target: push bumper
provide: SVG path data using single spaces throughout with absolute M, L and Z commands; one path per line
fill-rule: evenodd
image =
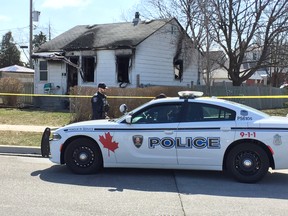
M 50 138 L 51 129 L 47 127 L 44 131 L 42 135 L 41 144 L 41 151 L 42 157 L 49 158 L 50 152 L 49 138 Z

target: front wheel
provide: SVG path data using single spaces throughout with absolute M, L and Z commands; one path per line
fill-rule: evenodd
M 64 155 L 66 164 L 69 169 L 73 172 L 79 174 L 91 174 L 96 172 L 100 170 L 102 166 L 103 163 L 101 151 L 99 147 L 95 142 L 90 139 L 86 138 L 79 138 L 69 143 Z
M 261 180 L 267 173 L 269 168 L 269 159 L 267 153 L 260 147 L 256 145 L 247 143 L 243 143 L 236 146 L 229 152 L 226 162 L 226 166 L 229 173 L 236 179 L 241 182 L 248 183 L 254 183 Z

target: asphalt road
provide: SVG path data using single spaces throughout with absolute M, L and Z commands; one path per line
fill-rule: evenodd
M 231 216 L 260 215 L 273 215 L 282 216 L 287 215 L 288 207 L 288 170 L 270 173 L 258 184 L 244 184 L 236 182 L 220 172 L 189 171 L 125 169 L 105 169 L 101 173 L 93 175 L 76 175 L 69 172 L 66 167 L 52 164 L 48 159 L 37 157 L 27 157 L 0 155 L 1 172 L 0 185 L 0 209 L 1 215 L 27 215 L 31 216 L 58 215 L 111 215 L 115 216 L 128 215 L 225 215 Z

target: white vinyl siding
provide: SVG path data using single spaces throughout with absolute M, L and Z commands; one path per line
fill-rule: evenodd
M 177 42 L 175 38 L 174 39 L 175 34 L 171 34 L 169 25 L 165 29 L 161 29 L 148 38 L 137 46 L 136 50 L 135 65 L 135 69 L 133 72 L 133 84 L 137 83 L 136 82 L 136 78 L 137 74 L 141 75 L 140 76 L 140 84 L 147 85 L 179 86 L 186 86 L 197 83 L 197 67 L 197 52 L 190 53 L 191 59 L 183 59 L 183 76 L 181 82 L 175 78 L 173 59 L 176 52 L 176 46 Z M 189 65 L 184 61 L 191 61 Z

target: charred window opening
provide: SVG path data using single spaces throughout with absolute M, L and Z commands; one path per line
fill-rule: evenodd
M 182 80 L 183 76 L 183 61 L 181 60 L 178 60 L 174 61 L 174 75 L 176 80 Z
M 40 81 L 47 81 L 48 79 L 48 72 L 47 61 L 41 61 L 40 60 L 39 65 Z
M 129 69 L 131 56 L 130 55 L 124 56 L 116 56 L 117 66 L 117 82 L 122 83 L 130 83 L 129 78 Z
M 83 75 L 84 75 L 83 80 L 85 82 L 94 82 L 94 77 L 95 65 L 95 61 L 94 57 L 82 57 L 82 61 Z

